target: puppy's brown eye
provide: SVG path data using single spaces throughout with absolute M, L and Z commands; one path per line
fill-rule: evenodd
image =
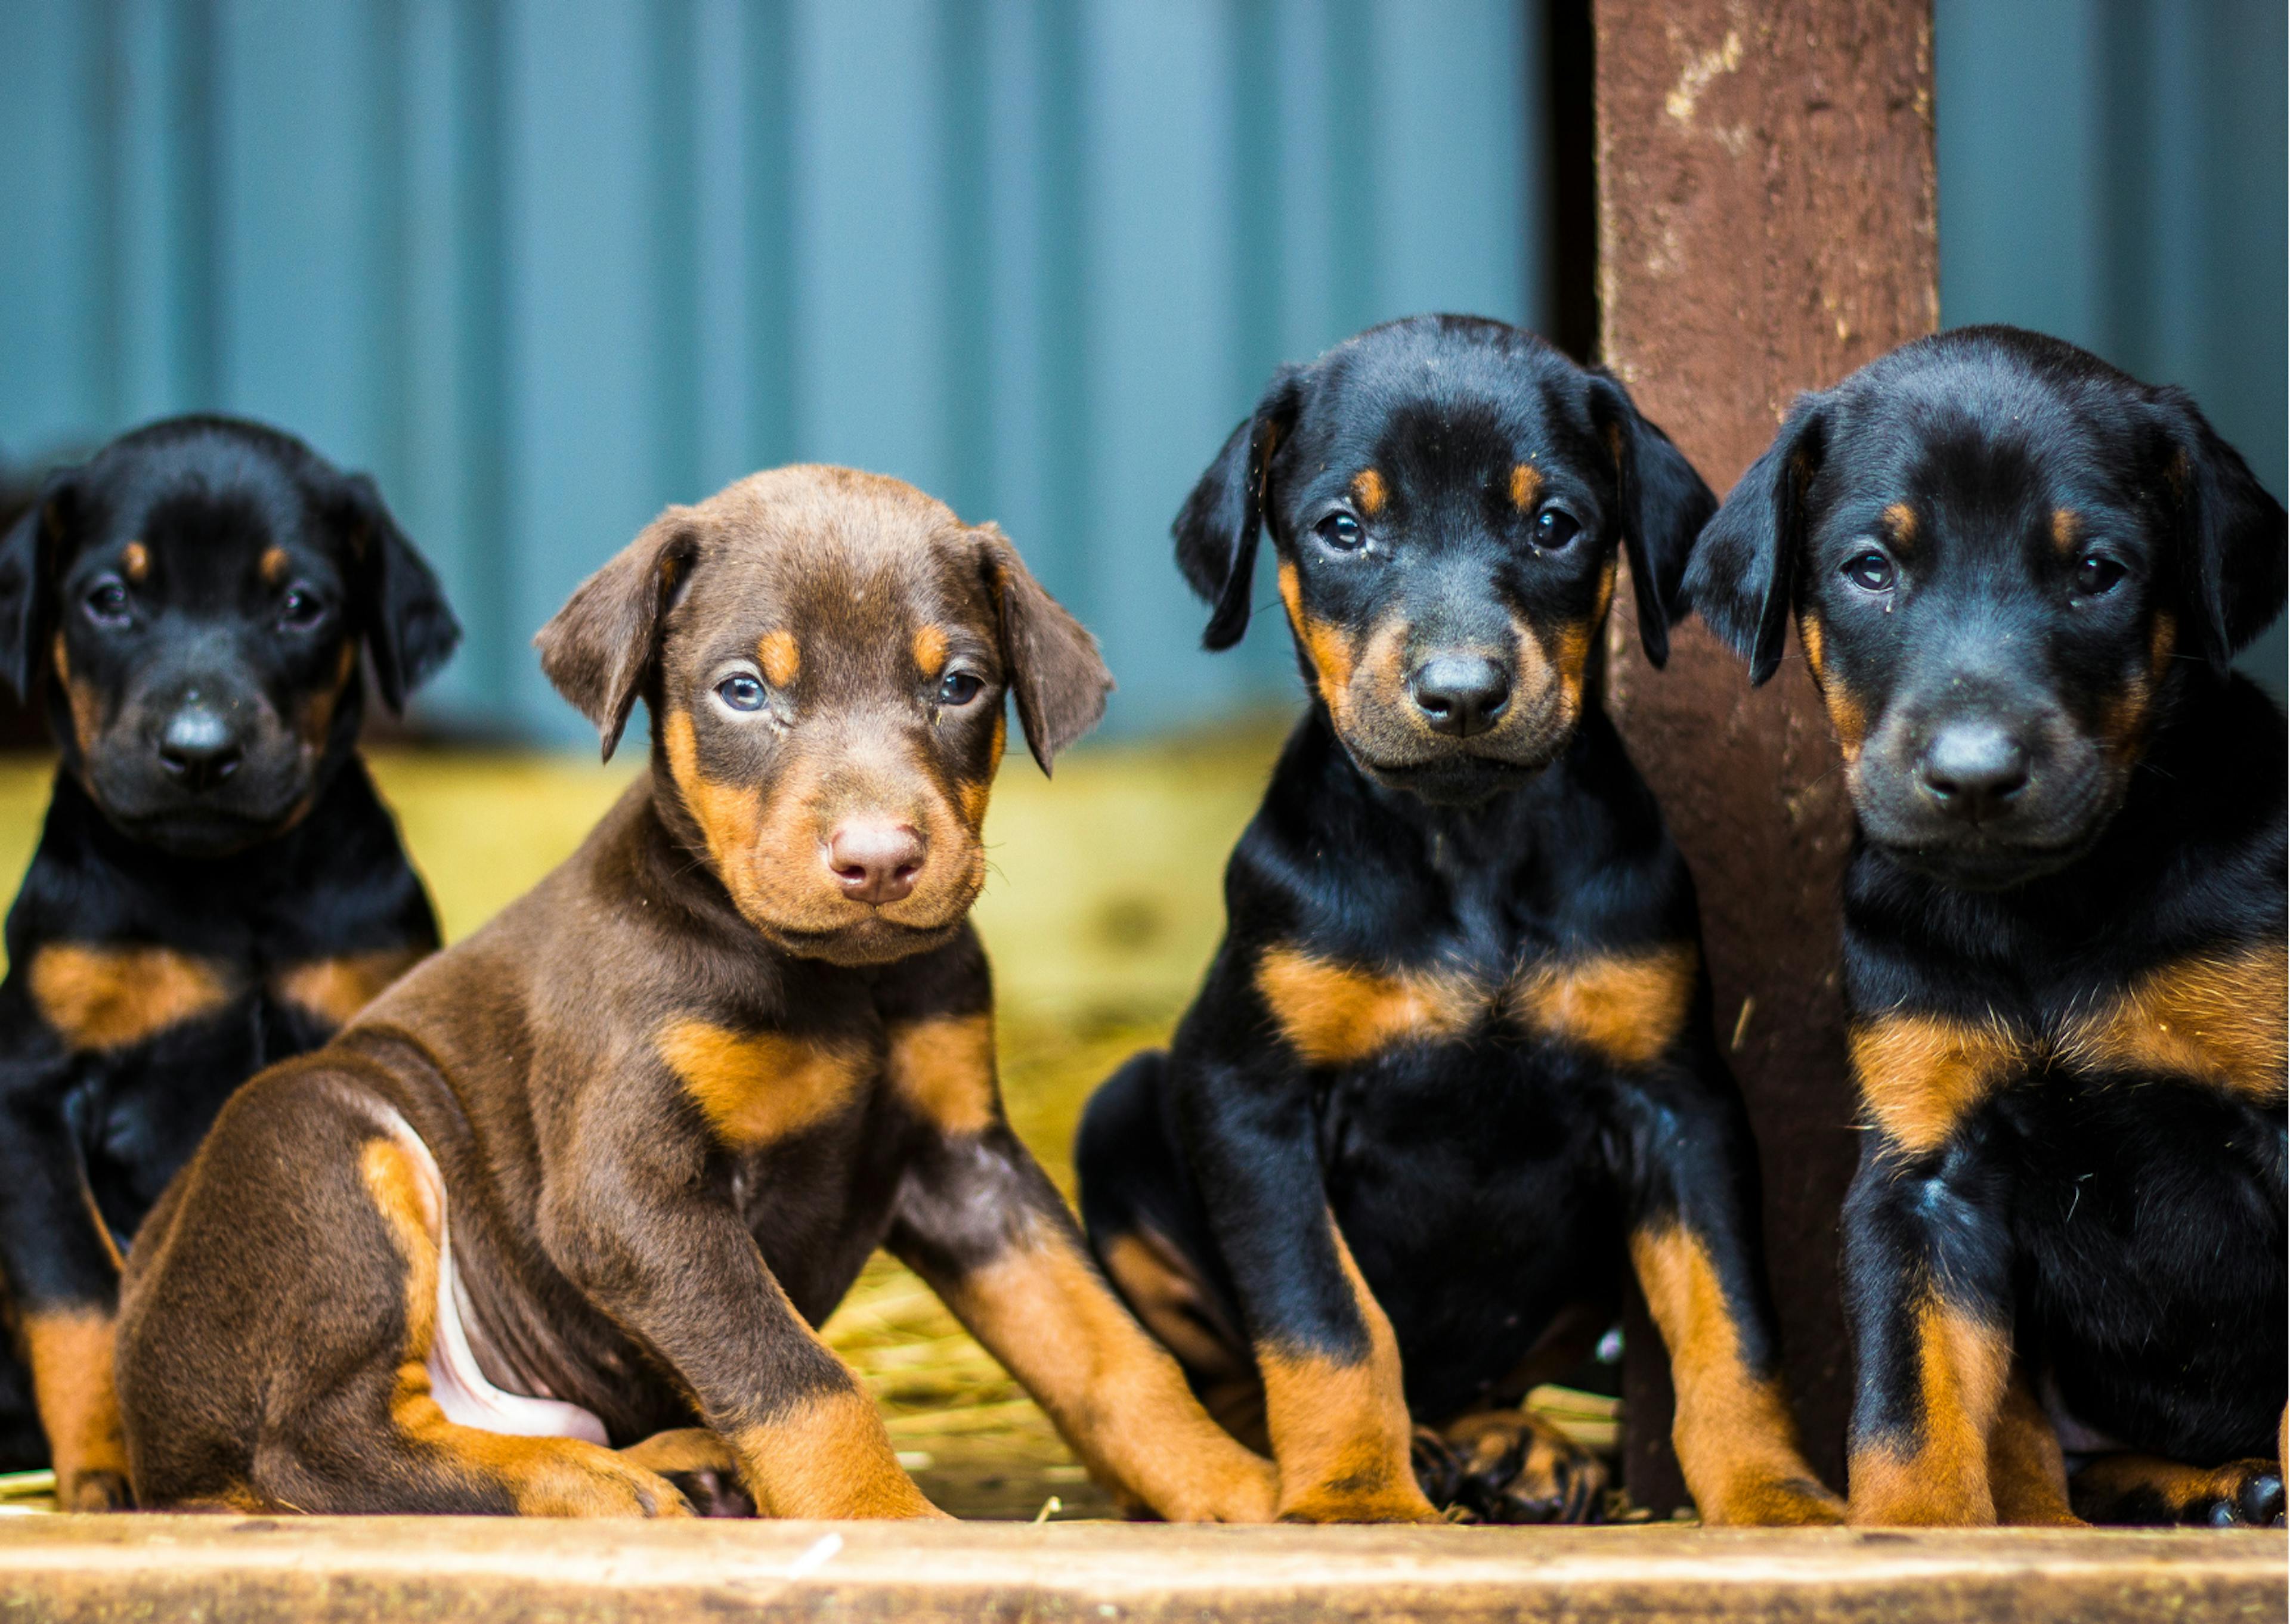
M 980 693 L 984 685 L 981 677 L 968 672 L 957 671 L 947 673 L 937 692 L 937 702 L 941 705 L 957 708 L 967 704 Z
M 1331 514 L 1320 521 L 1315 528 L 1317 535 L 1326 545 L 1339 551 L 1357 550 L 1365 542 L 1365 530 L 1354 516 L 1349 513 L 1338 512 Z
M 2073 589 L 2080 596 L 2096 596 L 2110 592 L 2127 573 L 2124 565 L 2103 555 L 2094 553 L 2086 555 L 2078 561 L 2073 580 Z
M 1560 509 L 1546 507 L 1537 515 L 1533 531 L 1533 540 L 1537 548 L 1546 551 L 1560 550 L 1569 545 L 1581 532 L 1581 526 L 1573 516 Z
M 1868 591 L 1879 592 L 1888 590 L 1895 584 L 1895 572 L 1892 563 L 1884 554 L 1871 551 L 1854 556 L 1845 564 L 1843 573 L 1856 585 Z
M 281 602 L 279 614 L 280 624 L 289 628 L 301 630 L 315 627 L 324 617 L 326 609 L 324 600 L 315 591 L 297 586 L 289 589 Z
M 98 582 L 89 592 L 84 601 L 85 610 L 90 619 L 99 625 L 116 626 L 125 623 L 129 618 L 129 599 L 124 586 L 116 580 L 105 579 Z
M 739 712 L 754 712 L 763 708 L 765 699 L 765 688 L 756 677 L 744 674 L 736 674 L 725 679 L 717 685 L 716 692 L 728 708 Z

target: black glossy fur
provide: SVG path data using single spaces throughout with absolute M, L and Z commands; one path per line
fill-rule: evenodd
M 1852 1439 L 1854 1517 L 1862 1522 L 2040 1521 L 2065 1516 L 2056 1433 L 2074 1467 L 2073 1510 L 2094 1521 L 2265 1521 L 2281 1511 L 2278 1430 L 2286 1404 L 2285 775 L 2284 716 L 2230 661 L 2282 608 L 2285 513 L 2180 390 L 2146 387 L 2063 342 L 2008 328 L 1975 328 L 1910 345 L 1799 405 L 1700 541 L 1687 582 L 1703 616 L 1768 676 L 1796 620 L 1839 733 L 1860 830 L 1845 890 L 1845 991 L 1870 1132 L 1845 1215 L 1846 1286 L 1860 1368 Z M 1981 1398 L 2000 1360 L 2011 1372 L 2000 1399 Z
M 368 480 L 339 473 L 296 440 L 253 424 L 197 417 L 144 428 L 49 479 L 0 547 L 0 675 L 45 711 L 61 757 L 41 840 L 5 925 L 9 972 L 0 989 L 0 1267 L 16 1348 L 0 1352 L 0 1467 L 44 1464 L 50 1431 L 66 1506 L 118 1504 L 125 1492 L 110 1396 L 108 1334 L 122 1251 L 232 1089 L 261 1067 L 329 1037 L 355 990 L 437 945 L 432 910 L 354 748 L 364 706 L 358 653 L 366 651 L 391 705 L 444 662 L 460 635 L 432 575 L 400 534 Z M 43 1338 L 69 1382 L 44 1381 L 36 1411 L 28 1366 Z
M 1715 504 L 1699 476 L 1613 380 L 1500 323 L 1439 316 L 1391 323 L 1279 375 L 1196 489 L 1174 527 L 1181 566 L 1215 610 L 1206 641 L 1225 647 L 1245 627 L 1259 529 L 1269 532 L 1310 702 L 1227 870 L 1228 933 L 1169 1051 L 1138 1055 L 1092 1100 L 1076 1151 L 1085 1222 L 1108 1272 L 1181 1357 L 1221 1420 L 1279 1458 L 1283 1516 L 1307 1521 L 1429 1516 L 1405 1467 L 1408 1418 L 1448 1436 L 1419 1437 L 1418 1471 L 1435 1497 L 1501 1520 L 1595 1520 L 1604 1498 L 1597 1463 L 1546 1436 L 1478 1452 L 1477 1425 L 1578 1361 L 1617 1312 L 1634 1236 L 1685 1235 L 1702 1249 L 1750 1380 L 1771 1380 L 1778 1365 L 1758 1233 L 1758 1162 L 1736 1089 L 1712 1037 L 1693 882 L 1598 699 L 1616 551 L 1629 551 L 1645 648 L 1658 664 L 1687 547 Z M 1615 964 L 1661 966 L 1639 980 L 1616 973 L 1607 1024 L 1525 1016 L 1542 982 L 1588 989 Z M 1451 668 L 1506 690 L 1484 728 L 1445 726 Z M 1707 1458 L 1697 1487 L 1711 1516 L 1749 1516 L 1750 1491 Z M 1789 1503 L 1817 1521 L 1825 1495 L 1783 1438 Z M 1347 999 L 1376 1030 L 1343 1030 Z M 1310 965 L 1292 988 L 1277 965 Z

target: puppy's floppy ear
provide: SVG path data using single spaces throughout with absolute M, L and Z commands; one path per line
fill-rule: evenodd
M 1648 660 L 1658 668 L 1667 662 L 1669 625 L 1685 612 L 1680 594 L 1691 548 L 1718 504 L 1709 488 L 1665 433 L 1640 412 L 1620 382 L 1600 370 L 1591 376 L 1591 419 L 1615 460 L 1622 536 L 1629 558 L 1642 644 Z
M 31 702 L 53 629 L 57 564 L 78 520 L 81 495 L 76 469 L 63 469 L 47 476 L 35 499 L 0 540 L 0 677 L 22 702 Z
M 1822 465 L 1827 432 L 1825 410 L 1819 396 L 1801 396 L 1772 445 L 1746 471 L 1696 540 L 1686 569 L 1680 607 L 1695 609 L 1717 634 L 1749 660 L 1752 685 L 1766 683 L 1778 668 L 1785 644 L 1796 571 L 1802 547 L 1806 491 Z
M 559 692 L 597 727 L 605 761 L 613 756 L 632 709 L 657 661 L 663 622 L 697 558 L 701 532 L 692 508 L 671 506 L 611 560 L 581 584 L 567 602 L 534 637 L 544 673 Z
M 2162 484 L 2174 511 L 2182 599 L 2194 620 L 2205 654 L 2215 672 L 2224 676 L 2234 657 L 2274 620 L 2286 601 L 2286 510 L 2256 480 L 2240 454 L 2214 430 L 2189 395 L 2174 387 L 2153 390 L 2150 404 L 2162 435 Z
M 1249 623 L 1254 562 L 1268 502 L 1270 464 L 1293 426 L 1301 403 L 1302 367 L 1289 365 L 1278 370 L 1252 417 L 1237 428 L 1192 491 L 1173 526 L 1179 567 L 1196 593 L 1214 605 L 1202 644 L 1213 652 L 1239 642 Z
M 1113 679 L 1103 663 L 1093 636 L 1038 583 L 1000 528 L 989 523 L 976 527 L 987 585 L 997 605 L 1004 664 L 1028 746 L 1046 776 L 1056 756 L 1093 726 L 1102 716 Z
M 384 703 L 393 713 L 402 712 L 406 698 L 445 664 L 458 646 L 463 634 L 435 575 L 398 526 L 371 477 L 361 474 L 342 476 L 324 503 L 331 519 L 348 539 L 362 577 L 363 630 Z

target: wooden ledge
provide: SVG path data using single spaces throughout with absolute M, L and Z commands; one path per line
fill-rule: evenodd
M 1170 1527 L 1110 1524 L 605 1523 L 436 1518 L 303 1519 L 121 1516 L 0 1518 L 0 1618 L 84 1620 L 196 1617 L 236 1620 L 504 1620 L 530 1617 L 627 1622 L 726 1616 L 932 1620 L 1441 1620 L 1532 1617 L 1712 1620 L 1804 1617 L 1903 1624 L 1982 1620 L 2262 1619 L 2278 1624 L 2290 1606 L 2290 1545 L 2275 1531 L 1714 1531 L 1664 1526 L 1582 1530 Z

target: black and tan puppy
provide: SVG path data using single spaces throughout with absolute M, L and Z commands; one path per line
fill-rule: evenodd
M 1868 1136 L 1845 1215 L 1846 1288 L 1859 1366 L 1850 1454 L 1852 1516 L 1860 1523 L 1941 1523 L 2270 1520 L 2282 1508 L 2278 1432 L 2286 1401 L 2285 719 L 2229 661 L 2283 606 L 2286 516 L 2182 391 L 2143 386 L 2067 343 L 2008 328 L 1973 328 L 1911 344 L 1799 405 L 1701 540 L 1688 583 L 1702 614 L 1769 676 L 1793 620 L 1838 732 L 1860 831 L 1845 891 L 1845 994 Z
M 1181 1357 L 1215 1414 L 1277 1458 L 1282 1516 L 1297 1520 L 1410 1520 L 1436 1515 L 1411 1466 L 1411 1418 L 1444 1434 L 1422 1439 L 1421 1476 L 1437 1499 L 1502 1521 L 1582 1520 L 1601 1514 L 1604 1468 L 1517 1407 L 1529 1386 L 1565 1372 L 1612 1323 L 1633 1266 L 1671 1353 L 1679 1398 L 1676 1439 L 1687 1482 L 1709 1522 L 1837 1522 L 1841 1511 L 1800 1457 L 1782 1385 L 1759 1245 L 1757 1158 L 1737 1092 L 1712 1039 L 1692 881 L 1600 703 L 1605 620 L 1625 548 L 1649 657 L 1666 654 L 1667 603 L 1713 499 L 1689 465 L 1613 380 L 1500 323 L 1439 316 L 1387 324 L 1280 374 L 1194 492 L 1174 526 L 1181 566 L 1215 609 L 1206 641 L 1226 647 L 1245 627 L 1260 532 L 1267 529 L 1311 701 L 1227 871 L 1228 934 L 1170 1050 L 1137 1056 L 1091 1102 L 1077 1152 L 1092 1244 L 1133 1307 Z
M 44 708 L 61 756 L 43 835 L 5 927 L 9 972 L 0 988 L 0 1267 L 19 1362 L 0 1352 L 0 1412 L 8 1466 L 34 1465 L 44 1441 L 66 1508 L 89 1509 L 124 1503 L 127 1465 L 110 1377 L 120 1252 L 234 1088 L 267 1063 L 312 1048 L 438 939 L 430 907 L 354 748 L 364 706 L 362 648 L 392 708 L 448 657 L 460 634 L 432 576 L 392 522 L 370 480 L 340 474 L 297 440 L 251 423 L 194 417 L 147 427 L 51 479 L 0 547 L 0 677 Z
M 652 766 L 573 857 L 483 930 L 414 972 L 319 1053 L 269 1070 L 240 1091 L 132 1252 L 120 1339 L 120 1384 L 137 1492 L 151 1505 L 595 1515 L 685 1511 L 662 1469 L 733 1474 L 756 1508 L 779 1516 L 929 1516 L 866 1393 L 814 1332 L 878 1244 L 909 1261 L 1035 1394 L 1089 1464 L 1117 1489 L 1173 1518 L 1264 1518 L 1272 1509 L 1271 1468 L 1221 1433 L 1098 1276 L 1068 1211 L 1003 1118 L 994 1064 L 988 964 L 965 916 L 985 874 L 979 831 L 1004 742 L 1006 693 L 1043 767 L 1100 716 L 1109 681 L 1088 635 L 1037 585 L 1006 540 L 898 482 L 839 468 L 793 468 L 752 476 L 697 507 L 671 508 L 581 588 L 539 638 L 548 676 L 614 745 L 639 697 L 655 721 Z

